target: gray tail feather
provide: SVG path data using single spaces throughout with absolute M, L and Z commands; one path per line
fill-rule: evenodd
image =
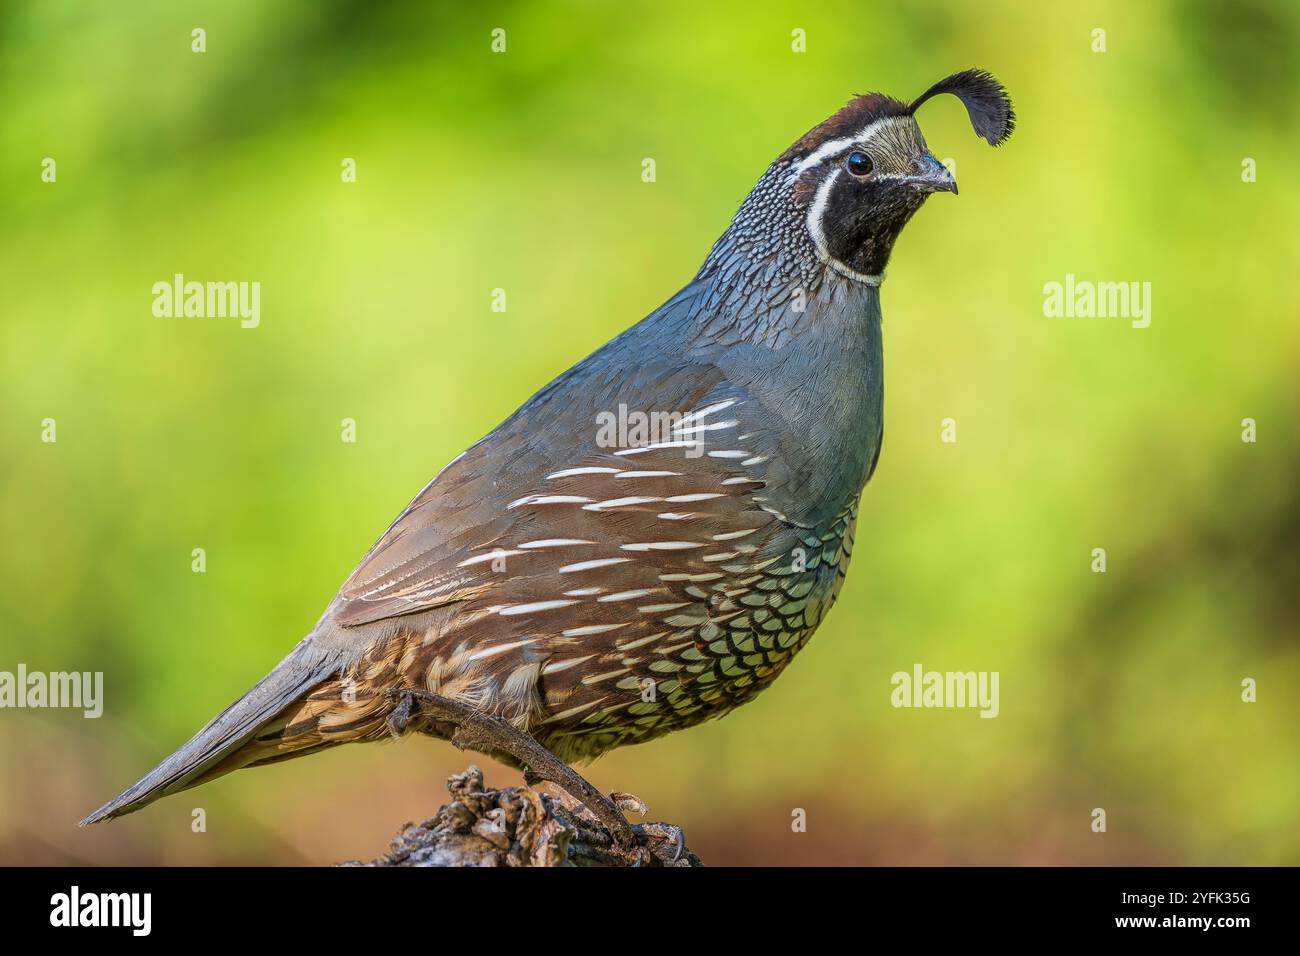
M 188 742 L 128 789 L 84 818 L 79 825 L 84 826 L 133 812 L 161 797 L 183 790 L 245 743 L 260 727 L 316 684 L 339 670 L 345 656 L 336 650 L 326 650 L 313 645 L 312 637 L 302 641 L 261 681 L 207 724 Z

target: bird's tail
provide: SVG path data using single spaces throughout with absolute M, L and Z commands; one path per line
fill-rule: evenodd
M 124 792 L 80 821 L 81 827 L 132 812 L 161 797 L 192 787 L 240 767 L 295 756 L 334 743 L 313 734 L 294 735 L 294 744 L 286 746 L 283 725 L 288 719 L 301 728 L 302 722 L 296 717 L 288 718 L 284 715 L 301 711 L 296 705 L 342 668 L 344 654 L 320 649 L 309 636 L 297 645 L 265 678 L 201 729 L 192 739 Z

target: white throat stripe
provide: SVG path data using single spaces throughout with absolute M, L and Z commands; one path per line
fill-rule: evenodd
M 835 271 L 849 279 L 868 285 L 878 287 L 883 279 L 883 274 L 867 274 L 856 271 L 839 260 L 832 257 L 827 249 L 823 226 L 823 220 L 830 193 L 843 169 L 836 168 L 818 188 L 807 217 L 807 227 L 818 258 Z

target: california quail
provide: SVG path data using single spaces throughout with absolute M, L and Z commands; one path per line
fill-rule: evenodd
M 595 805 L 603 799 L 563 764 L 723 715 L 771 683 L 814 632 L 835 599 L 849 564 L 859 496 L 875 467 L 881 446 L 883 389 L 879 283 L 897 235 L 932 191 L 958 192 L 953 176 L 928 150 L 913 113 L 936 93 L 959 96 L 977 133 L 994 146 L 1009 136 L 1015 121 L 1005 90 L 988 73 L 970 70 L 946 78 L 909 105 L 880 94 L 861 95 L 795 142 L 765 172 L 690 283 L 658 309 L 539 391 L 503 423 L 447 466 L 421 491 L 368 553 L 310 632 L 273 671 L 140 781 L 86 818 L 85 824 L 122 814 L 232 770 L 413 730 L 452 739 L 565 784 Z

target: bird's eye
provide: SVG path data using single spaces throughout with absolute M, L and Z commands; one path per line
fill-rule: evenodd
M 860 150 L 855 150 L 849 154 L 845 161 L 846 166 L 850 173 L 856 176 L 865 176 L 871 173 L 873 169 L 873 163 L 871 157 L 866 153 Z

